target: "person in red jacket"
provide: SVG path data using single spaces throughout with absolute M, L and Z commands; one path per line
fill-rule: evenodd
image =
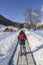
M 22 55 L 22 46 L 25 54 L 26 51 L 25 44 L 25 40 L 27 40 L 25 33 L 23 31 L 22 29 L 18 37 L 19 42 L 20 46 L 20 55 Z

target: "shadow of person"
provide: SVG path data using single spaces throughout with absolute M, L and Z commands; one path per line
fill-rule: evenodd
M 30 52 L 22 52 L 22 55 L 26 55 L 32 53 Z

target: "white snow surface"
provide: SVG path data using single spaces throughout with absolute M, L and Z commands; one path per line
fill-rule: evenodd
M 0 40 L 0 65 L 8 65 L 10 59 L 11 59 L 11 57 L 16 46 L 18 40 L 17 38 L 18 37 L 19 31 L 15 33 L 12 33 L 11 35 L 6 36 L 6 38 L 5 37 L 0 38 L 1 40 Z M 43 34 L 42 35 L 40 35 L 36 33 L 35 32 L 29 31 L 25 29 L 25 34 L 26 34 L 28 41 L 31 48 L 32 53 L 33 52 L 33 55 L 37 65 L 43 65 L 43 36 L 42 36 Z M 0 33 L 0 36 L 2 36 L 3 35 L 4 36 L 5 33 L 2 32 L 2 33 Z M 8 33 L 6 35 L 10 33 Z M 4 38 L 2 39 L 2 38 Z M 42 32 L 43 33 L 43 32 Z
M 18 32 L 15 32 L 17 33 L 13 34 L 7 38 L 2 40 L 1 42 L 0 40 L 0 65 L 4 65 L 2 64 L 7 65 L 8 65 L 10 59 L 16 46 L 17 45 L 17 41 L 19 40 L 17 40 Z
M 8 26 L 0 25 L 0 32 L 2 32 L 7 28 L 12 28 L 12 29 L 17 31 L 19 29 L 17 28 L 12 26 Z
M 35 33 L 43 37 L 43 30 L 35 30 L 37 31 L 32 31 Z
M 0 29 L 0 65 L 8 65 L 9 61 L 10 60 L 15 48 L 16 48 L 17 42 L 18 42 L 17 35 L 18 37 L 18 32 L 17 32 L 16 31 L 19 31 L 18 30 L 18 29 L 14 27 L 14 30 L 16 30 L 15 32 L 7 32 L 3 32 L 3 29 L 7 28 L 5 27 L 3 28 L 2 26 Z
M 42 37 L 39 35 L 38 35 L 31 31 L 30 32 L 28 31 L 24 32 L 26 33 L 29 44 L 31 48 L 31 50 L 33 53 L 34 58 L 36 62 L 36 65 L 43 65 L 43 37 Z M 43 35 L 43 34 L 42 33 L 42 35 Z

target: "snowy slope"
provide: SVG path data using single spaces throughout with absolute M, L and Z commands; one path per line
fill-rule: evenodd
M 36 34 L 32 32 L 26 31 L 26 34 L 28 39 L 29 45 L 30 43 L 31 50 L 33 53 L 36 63 L 36 65 L 43 65 L 43 38 Z
M 0 25 L 0 42 L 2 40 L 15 33 L 18 31 L 18 28 L 12 26 L 8 26 Z M 11 28 L 15 31 L 11 32 L 2 32 L 6 29 L 4 28 Z
M 10 60 L 12 55 L 15 48 L 18 43 L 17 44 L 18 39 L 17 39 L 19 32 L 19 31 L 15 33 L 8 36 L 4 39 L 0 41 L 0 65 L 4 65 L 2 64 L 7 65 L 8 65 L 9 61 Z M 36 33 L 31 31 L 29 31 L 25 29 L 25 32 L 30 46 L 31 47 L 31 51 L 32 51 L 37 65 L 43 65 L 43 37 Z M 42 31 L 42 33 L 43 33 L 43 32 Z M 2 35 L 2 34 L 1 33 L 1 35 Z M 3 61 L 3 62 L 2 63 L 2 61 Z
M 17 41 L 18 32 L 15 32 L 17 33 L 13 34 L 7 38 L 1 41 L 0 42 L 0 65 L 4 65 L 2 64 L 7 65 L 8 65 L 10 59 L 16 46 L 17 44 L 18 39 Z M 2 61 L 3 61 L 3 62 L 2 63 Z
M 2 32 L 7 28 L 11 28 L 15 31 L 16 30 L 17 32 L 18 28 L 12 26 L 8 26 L 0 25 L 0 32 Z
M 17 32 L 3 32 L 1 33 L 0 34 L 0 41 L 4 39 L 13 34 Z
M 43 37 L 43 30 L 35 30 L 37 31 L 32 31 L 35 33 Z
M 18 28 L 12 27 L 14 28 L 14 32 L 3 32 L 4 29 L 8 27 L 13 28 L 9 26 L 3 26 L 5 27 L 0 27 L 0 65 L 8 65 L 10 59 L 17 44 L 17 40 L 18 42 L 17 37 L 19 32 L 17 32 L 18 30 Z M 16 31 L 15 32 L 15 30 L 16 30 Z

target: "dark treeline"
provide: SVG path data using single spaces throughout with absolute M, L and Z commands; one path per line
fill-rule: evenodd
M 24 23 L 14 22 L 8 19 L 1 15 L 0 16 L 0 24 L 7 26 L 13 26 L 19 28 L 23 28 L 24 27 L 30 29 L 31 28 L 36 29 L 36 25 L 34 24 L 32 25 L 27 22 Z M 41 29 L 42 28 L 43 30 L 43 25 L 39 26 L 38 25 L 37 29 Z
M 8 19 L 1 15 L 0 16 L 0 24 L 7 26 L 9 26 L 20 27 L 20 28 L 23 27 L 23 24 L 22 24 L 18 22 L 14 22 Z

